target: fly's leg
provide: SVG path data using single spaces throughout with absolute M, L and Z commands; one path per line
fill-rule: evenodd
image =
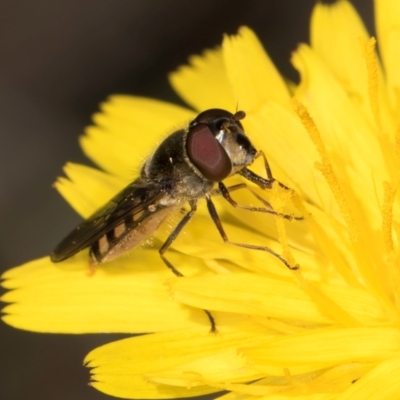
M 255 197 L 266 206 L 267 209 L 270 210 L 274 211 L 272 206 L 269 202 L 259 195 L 251 188 L 245 183 L 236 184 L 231 186 L 227 187 L 221 182 L 220 182 L 224 187 L 223 189 L 220 185 L 218 192 L 218 194 L 220 194 L 231 204 L 236 208 L 242 208 L 249 209 L 245 206 L 242 206 L 237 204 L 238 203 L 231 198 L 228 200 L 224 192 L 226 190 L 228 193 L 228 197 L 232 197 L 230 195 L 231 192 L 242 189 L 247 189 Z M 235 204 L 236 205 L 232 204 L 231 200 L 235 203 Z
M 89 262 L 89 268 L 86 273 L 86 275 L 90 277 L 95 275 L 96 271 L 96 269 L 97 263 L 96 263 L 90 253 Z
M 197 206 L 195 202 L 190 202 L 191 209 L 182 219 L 170 234 L 167 239 L 159 250 L 159 254 L 163 261 L 166 265 L 175 275 L 179 277 L 183 277 L 182 273 L 175 268 L 167 259 L 164 254 L 175 240 L 187 223 L 190 221 L 197 209 Z
M 275 179 L 272 174 L 272 172 L 267 159 L 263 151 L 261 150 L 259 150 L 256 155 L 256 158 L 260 156 L 263 158 L 264 165 L 269 182 L 270 181 L 274 181 Z
M 244 168 L 237 172 L 241 175 L 246 179 L 254 183 L 263 189 L 271 189 L 273 184 L 277 180 L 273 177 L 272 172 L 267 159 L 265 155 L 262 151 L 258 151 L 255 158 L 262 157 L 263 159 L 265 170 L 267 175 L 267 179 L 261 177 L 253 172 L 247 168 Z M 290 188 L 278 181 L 277 182 L 280 187 L 286 190 L 291 190 Z
M 264 199 L 244 183 L 232 186 L 227 188 L 222 182 L 219 182 L 219 191 L 224 198 L 235 208 L 238 208 L 254 212 L 260 212 L 267 213 L 286 219 L 290 221 L 295 220 L 302 220 L 304 217 L 295 217 L 289 214 L 280 213 L 274 210 L 272 206 Z M 238 190 L 244 188 L 250 191 L 253 195 L 255 197 L 267 207 L 255 207 L 240 205 L 231 197 L 230 192 L 234 190 Z
M 271 249 L 265 246 L 261 246 L 241 243 L 234 242 L 230 241 L 226 234 L 221 221 L 219 217 L 214 204 L 209 196 L 206 197 L 208 211 L 224 242 L 233 245 L 254 250 L 258 250 L 267 252 L 273 255 L 277 258 L 288 268 L 292 270 L 296 270 L 300 267 L 296 264 L 295 266 L 291 266 L 284 258 L 277 253 Z
M 268 179 L 268 180 L 273 182 L 276 181 L 272 174 L 272 172 L 267 159 L 263 151 L 261 150 L 259 150 L 256 155 L 256 158 L 260 156 L 263 158 L 264 165 Z M 280 187 L 286 190 L 291 190 L 290 188 L 278 181 L 277 181 Z
M 267 176 L 267 179 L 263 178 L 247 168 L 243 168 L 237 173 L 242 176 L 249 181 L 254 183 L 258 186 L 263 190 L 272 188 L 274 182 L 277 182 L 279 186 L 285 190 L 290 191 L 294 194 L 294 191 L 282 183 L 276 180 L 273 176 L 267 159 L 265 155 L 262 151 L 258 151 L 255 158 L 262 156 Z M 248 187 L 248 188 L 252 193 L 255 197 L 257 197 L 260 201 L 264 202 L 264 200 Z M 299 220 L 303 220 L 303 217 L 293 217 L 293 219 Z M 270 207 L 269 203 L 266 202 L 267 207 Z M 239 207 L 237 205 L 233 207 Z M 229 200 L 225 197 L 229 202 Z
M 95 275 L 98 264 L 99 264 L 94 254 L 94 251 L 93 246 L 95 245 L 92 245 L 89 252 L 89 268 L 86 273 L 87 276 L 91 277 Z
M 195 201 L 191 201 L 189 202 L 191 209 L 182 219 L 170 234 L 167 239 L 159 250 L 160 257 L 166 265 L 175 275 L 179 277 L 183 277 L 183 274 L 175 268 L 169 260 L 164 255 L 171 245 L 175 240 L 185 226 L 190 221 L 197 209 L 197 205 Z M 215 321 L 212 315 L 208 310 L 204 310 L 210 322 L 211 326 L 211 332 L 215 333 L 217 332 L 216 325 Z

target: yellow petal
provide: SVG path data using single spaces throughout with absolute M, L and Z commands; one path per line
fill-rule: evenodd
M 48 258 L 39 259 L 6 272 L 3 277 L 5 281 L 2 286 L 12 290 L 3 295 L 2 301 L 12 303 L 4 309 L 4 321 L 13 326 L 23 329 L 44 332 L 67 333 L 128 332 L 142 332 L 161 331 L 201 325 L 205 331 L 209 331 L 209 321 L 203 311 L 183 306 L 171 299 L 164 282 L 173 275 L 165 266 L 156 251 L 136 249 L 131 256 L 123 256 L 113 262 L 98 266 L 93 276 L 89 276 L 88 256 L 86 250 L 60 264 L 52 264 Z M 208 270 L 197 261 L 175 254 L 168 257 L 187 275 Z M 227 321 L 224 316 L 218 316 L 219 324 L 223 325 Z
M 318 323 L 328 323 L 329 319 L 321 315 L 315 303 L 308 299 L 304 292 L 297 288 L 294 282 L 264 277 L 257 275 L 236 273 L 220 276 L 216 276 L 200 279 L 192 279 L 172 280 L 168 282 L 176 299 L 187 304 L 201 304 L 209 310 L 221 310 L 252 315 L 266 316 L 285 319 L 296 319 Z
M 334 4 L 330 5 L 319 3 L 314 8 L 311 20 L 311 45 L 339 81 L 350 95 L 355 97 L 359 103 L 369 104 L 368 96 L 367 73 L 366 65 L 363 56 L 362 41 L 367 41 L 369 37 L 362 21 L 352 5 L 347 1 L 339 1 Z
M 364 113 L 364 118 L 368 119 L 373 123 L 381 121 L 387 129 L 394 129 L 392 118 L 382 74 L 379 63 L 377 61 L 377 77 L 371 76 L 371 61 L 366 54 L 366 47 L 369 37 L 362 21 L 351 3 L 347 1 L 339 1 L 331 5 L 317 4 L 314 9 L 311 21 L 311 45 L 332 72 L 346 91 L 350 101 Z M 378 109 L 374 109 L 374 101 L 379 101 Z M 377 97 L 375 100 L 370 97 Z M 374 84 L 378 86 L 373 88 Z M 376 62 L 377 57 L 375 53 Z
M 268 376 L 245 387 L 237 387 L 240 385 L 232 385 L 233 392 L 218 398 L 221 400 L 234 400 L 238 393 L 266 396 L 261 398 L 280 400 L 293 398 L 306 400 L 313 399 L 321 399 L 325 400 L 330 399 L 337 399 L 338 394 L 349 387 L 367 372 L 371 369 L 371 365 L 363 365 L 356 363 L 341 365 L 329 369 L 319 370 L 304 374 L 294 375 L 289 372 L 282 376 Z M 248 398 L 242 394 L 241 398 Z M 255 397 L 249 397 L 250 400 Z
M 165 102 L 145 98 L 121 95 L 112 97 L 101 106 L 102 112 L 94 116 L 95 126 L 89 127 L 81 138 L 81 145 L 86 155 L 98 165 L 107 171 L 128 181 L 133 180 L 139 173 L 141 165 L 162 140 L 176 129 L 180 129 L 192 119 L 194 114 L 190 110 Z
M 241 400 L 253 400 L 256 394 L 259 400 L 285 400 L 294 398 L 297 400 L 337 400 L 337 394 L 325 393 L 299 393 L 300 390 L 298 389 L 292 393 L 284 391 L 280 388 L 273 387 L 274 391 L 272 389 L 268 392 L 263 387 L 264 394 L 261 394 L 259 389 L 256 393 L 250 393 L 245 395 L 241 394 L 240 397 Z M 239 391 L 232 388 L 233 392 L 227 395 L 216 398 L 219 400 L 232 400 L 237 399 Z M 275 394 L 273 393 L 278 392 Z
M 252 30 L 246 27 L 242 27 L 237 35 L 225 37 L 223 43 L 223 50 L 226 72 L 230 82 L 235 100 L 239 108 L 250 114 L 256 111 L 267 102 L 271 101 L 276 102 L 282 105 L 288 106 L 290 97 L 286 84 L 269 57 L 258 39 Z
M 259 368 L 267 373 L 272 366 L 286 368 L 292 373 L 303 373 L 318 369 L 330 367 L 336 365 L 356 362 L 363 363 L 378 363 L 384 360 L 398 355 L 400 342 L 400 331 L 395 328 L 372 327 L 364 328 L 350 328 L 344 329 L 331 327 L 333 328 L 319 329 L 266 341 L 255 346 L 247 348 L 243 348 L 241 352 Z
M 275 178 L 302 193 L 314 201 L 319 200 L 319 185 L 322 180 L 321 176 L 315 172 L 314 164 L 318 157 L 317 153 L 299 119 L 292 110 L 289 110 L 275 103 L 271 102 L 261 107 L 257 112 L 248 115 L 246 119 L 247 132 L 258 150 L 263 150 L 269 161 Z M 281 170 L 284 174 L 279 174 Z
M 176 71 L 170 74 L 169 79 L 172 86 L 177 93 L 190 105 L 195 109 L 199 111 L 203 111 L 210 108 L 220 108 L 235 111 L 237 104 L 236 98 L 233 95 L 225 71 L 224 61 L 220 48 L 215 50 L 206 50 L 202 56 L 192 56 L 189 60 L 189 65 L 182 66 Z
M 400 371 L 400 358 L 397 356 L 379 364 L 362 378 L 356 382 L 346 391 L 337 397 L 337 400 L 363 400 L 369 398 L 379 400 L 387 400 L 396 399 L 400 392 L 400 382 L 398 378 Z
M 257 274 L 246 274 L 236 273 L 225 275 L 179 279 L 173 279 L 167 282 L 176 300 L 196 307 L 227 312 L 264 316 L 289 320 L 299 320 L 321 324 L 334 322 L 328 313 L 319 307 L 317 302 L 298 286 L 297 281 L 271 276 L 261 276 Z M 320 288 L 322 293 L 357 320 L 365 324 L 373 324 L 377 325 L 384 320 L 385 316 L 376 300 L 369 292 L 365 290 L 327 284 L 322 284 Z
M 229 377 L 245 381 L 258 375 L 252 369 L 244 365 L 242 360 L 236 356 L 234 351 L 237 346 L 246 343 L 250 344 L 264 337 L 272 336 L 269 330 L 251 323 L 236 325 L 234 324 L 226 327 L 216 334 L 209 333 L 203 328 L 190 328 L 118 341 L 98 348 L 89 353 L 85 360 L 89 368 L 93 368 L 92 372 L 93 386 L 106 393 L 114 396 L 126 398 L 176 398 L 192 396 L 214 392 L 219 390 L 202 384 L 202 379 L 229 379 Z M 233 367 L 240 367 L 236 371 Z M 229 363 L 234 360 L 234 364 Z
M 263 374 L 251 368 L 242 357 L 237 354 L 236 348 L 233 347 L 228 349 L 221 348 L 213 354 L 201 356 L 189 362 L 164 371 L 158 371 L 150 372 L 146 374 L 147 379 L 154 383 L 184 387 L 193 387 L 197 386 L 208 385 L 217 389 L 227 389 L 219 386 L 221 382 L 246 382 L 261 378 Z

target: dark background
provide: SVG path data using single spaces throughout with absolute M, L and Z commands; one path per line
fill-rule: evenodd
M 74 0 L 62 1 L 42 0 L 0 0 L 0 235 L 0 272 L 22 263 L 48 254 L 56 243 L 79 219 L 51 186 L 66 161 L 87 162 L 79 149 L 77 138 L 102 100 L 111 93 L 128 93 L 175 101 L 180 101 L 168 86 L 166 74 L 187 61 L 188 56 L 221 43 L 222 33 L 235 33 L 238 27 L 245 24 L 253 28 L 282 72 L 293 80 L 298 79 L 289 62 L 290 54 L 299 42 L 308 42 L 308 21 L 314 0 L 255 0 L 239 1 L 217 0 Z M 87 386 L 89 376 L 82 364 L 83 357 L 93 348 L 114 339 L 117 335 L 48 335 L 25 332 L 13 329 L 0 322 L 0 400 L 47 399 L 101 400 L 109 397 Z M 353 0 L 372 34 L 372 0 Z

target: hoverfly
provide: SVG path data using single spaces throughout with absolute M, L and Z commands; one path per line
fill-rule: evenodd
M 262 152 L 256 150 L 245 133 L 241 121 L 246 116 L 242 110 L 234 114 L 222 109 L 209 109 L 199 114 L 188 126 L 169 135 L 146 161 L 141 169 L 140 176 L 91 216 L 79 225 L 56 247 L 51 256 L 52 262 L 60 262 L 90 246 L 91 265 L 108 261 L 133 248 L 153 234 L 162 222 L 174 212 L 181 209 L 184 204 L 188 203 L 190 208 L 170 234 L 159 250 L 160 257 L 169 269 L 177 276 L 183 276 L 165 256 L 165 253 L 195 213 L 198 200 L 204 198 L 210 215 L 224 242 L 241 247 L 265 251 L 275 256 L 289 268 L 294 269 L 285 259 L 268 247 L 231 242 L 226 234 L 211 197 L 220 194 L 233 206 L 252 211 L 269 213 L 291 220 L 292 216 L 276 212 L 265 200 L 265 207 L 250 207 L 238 205 L 229 192 L 248 186 L 244 184 L 227 187 L 222 181 L 232 175 L 238 174 L 263 189 L 270 189 L 275 181 L 265 156 Z M 262 156 L 265 164 L 267 179 L 261 177 L 247 168 L 258 156 Z M 213 331 L 215 331 L 215 321 L 206 309 Z M 284 184 L 279 183 L 281 187 L 288 189 Z M 257 198 L 262 199 L 254 193 Z

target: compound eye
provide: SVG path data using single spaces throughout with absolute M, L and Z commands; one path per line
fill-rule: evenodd
M 220 143 L 216 139 L 209 127 L 204 124 L 198 124 L 198 125 L 191 127 L 188 134 L 186 146 L 187 154 L 190 160 L 206 179 L 215 182 L 221 181 L 230 175 L 232 168 L 232 164 L 228 155 Z

